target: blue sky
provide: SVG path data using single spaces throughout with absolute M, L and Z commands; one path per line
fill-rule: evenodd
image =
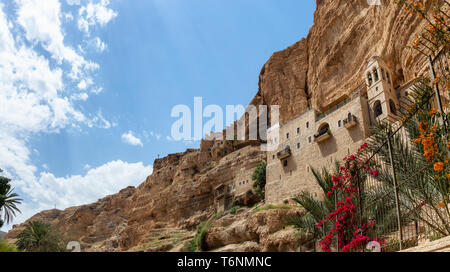
M 89 203 L 129 185 L 139 185 L 151 172 L 154 158 L 176 152 L 182 152 L 188 147 L 198 147 L 196 142 L 177 142 L 170 139 L 171 125 L 176 120 L 169 115 L 174 105 L 183 104 L 193 107 L 194 96 L 203 97 L 203 105 L 247 105 L 257 92 L 259 71 L 273 53 L 289 46 L 306 36 L 313 20 L 315 1 L 282 0 L 188 0 L 5 0 L 0 3 L 0 63 L 7 63 L 0 66 L 0 126 L 5 129 L 0 134 L 0 167 L 12 178 L 17 191 L 24 199 L 23 212 L 14 223 L 18 223 L 42 209 L 59 208 Z

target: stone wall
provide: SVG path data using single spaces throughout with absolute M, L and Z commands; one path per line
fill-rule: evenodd
M 358 96 L 345 105 L 332 113 L 316 122 L 316 112 L 313 110 L 308 111 L 297 118 L 289 122 L 280 128 L 279 139 L 279 149 L 268 153 L 266 196 L 266 202 L 279 202 L 296 196 L 303 191 L 307 191 L 312 193 L 317 196 L 322 196 L 321 190 L 314 178 L 311 168 L 318 170 L 325 168 L 329 170 L 334 170 L 334 161 L 340 161 L 345 157 L 356 152 L 369 134 L 369 122 L 367 112 L 367 99 L 363 96 Z M 324 124 L 328 124 L 332 132 L 332 136 L 323 142 L 319 143 L 314 141 L 314 136 Z M 355 127 L 349 128 L 344 127 L 343 120 L 347 118 L 349 112 L 357 117 L 358 122 Z M 292 155 L 285 160 L 280 160 L 277 156 L 278 151 L 285 148 L 289 144 Z M 287 165 L 284 164 L 286 160 Z

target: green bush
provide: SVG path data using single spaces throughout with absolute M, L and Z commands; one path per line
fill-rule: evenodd
M 264 161 L 257 166 L 252 175 L 252 179 L 254 182 L 253 187 L 255 191 L 256 194 L 260 196 L 263 200 L 265 199 L 265 195 L 266 175 L 266 171 L 267 163 Z
M 18 252 L 18 251 L 17 247 L 13 244 L 8 243 L 6 240 L 2 240 L 1 242 L 0 240 L 0 252 Z

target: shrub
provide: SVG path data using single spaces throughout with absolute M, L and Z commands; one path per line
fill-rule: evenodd
M 262 199 L 265 199 L 265 195 L 266 175 L 266 171 L 267 163 L 263 160 L 256 168 L 253 174 L 252 175 L 252 179 L 254 182 L 253 187 L 255 191 L 255 193 L 259 195 Z
M 9 243 L 5 240 L 1 240 L 3 241 L 0 241 L 0 252 L 18 252 L 18 251 L 17 247 L 13 244 Z

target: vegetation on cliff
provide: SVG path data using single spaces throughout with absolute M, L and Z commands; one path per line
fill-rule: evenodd
M 266 175 L 266 171 L 267 163 L 264 161 L 256 167 L 252 176 L 252 180 L 254 181 L 253 187 L 256 193 L 257 194 L 262 198 L 260 199 L 265 199 L 265 195 Z

